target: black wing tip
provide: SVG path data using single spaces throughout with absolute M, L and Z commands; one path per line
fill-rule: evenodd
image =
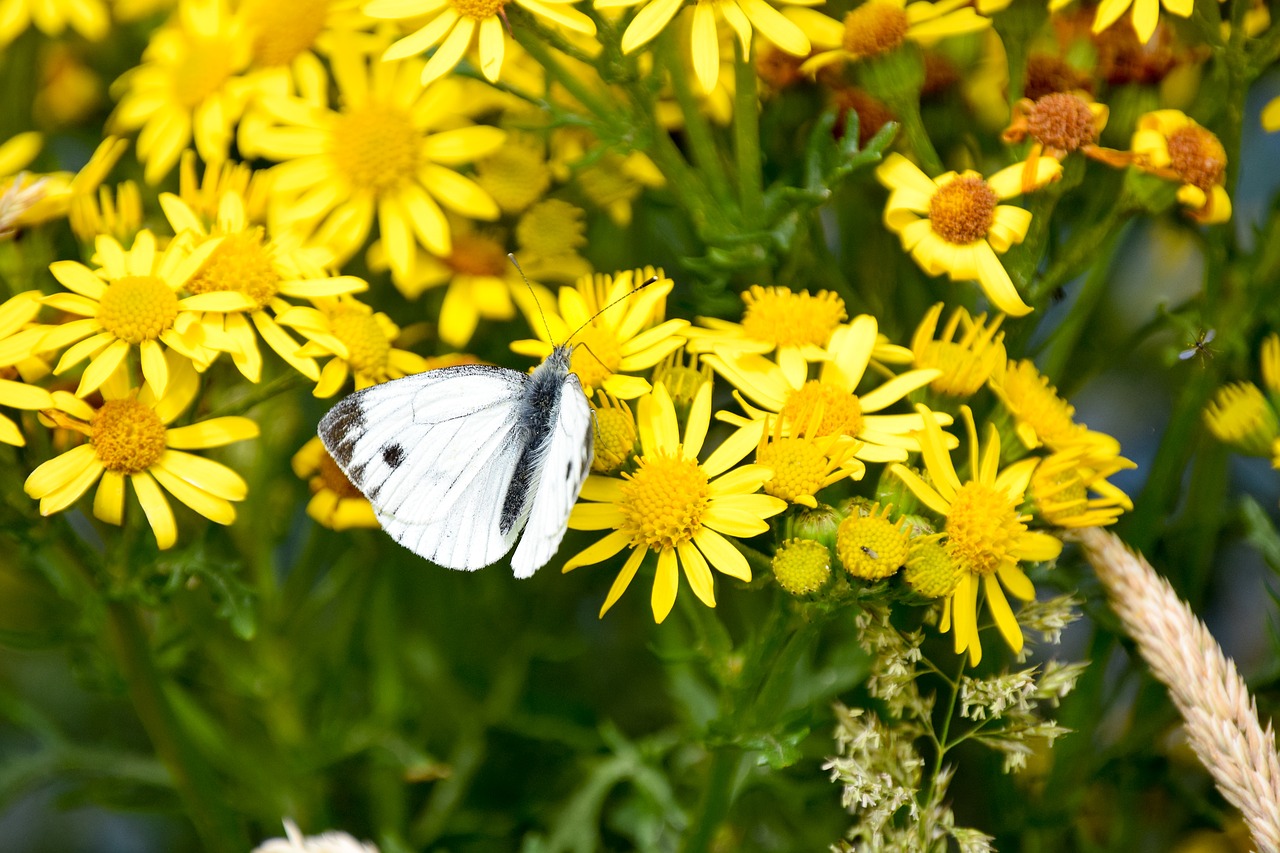
M 330 454 L 344 469 L 349 465 L 355 445 L 355 439 L 365 429 L 365 417 L 359 401 L 352 395 L 340 401 L 322 418 L 317 427 L 317 433 Z

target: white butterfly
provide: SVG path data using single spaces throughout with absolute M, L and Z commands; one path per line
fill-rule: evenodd
M 515 577 L 527 578 L 552 558 L 565 533 L 569 516 L 594 455 L 591 411 L 577 376 L 569 372 L 573 346 L 558 346 L 531 375 L 493 366 L 463 365 L 428 371 L 364 389 L 341 400 L 320 421 L 318 431 L 324 445 L 355 486 L 369 499 L 382 526 L 396 541 L 433 563 L 453 569 L 474 570 L 501 560 L 524 530 L 511 562 Z

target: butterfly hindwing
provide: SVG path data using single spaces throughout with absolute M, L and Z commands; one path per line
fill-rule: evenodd
M 344 399 L 322 419 L 318 431 L 328 450 L 350 479 L 369 499 L 384 529 L 402 544 L 428 560 L 450 568 L 471 570 L 493 563 L 509 550 L 519 532 L 519 525 L 503 527 L 501 523 L 508 488 L 530 437 L 520 422 L 520 407 L 529 379 L 523 374 L 490 366 L 464 365 L 422 373 L 368 388 Z
M 537 452 L 537 469 L 540 475 L 529 509 L 524 533 L 510 561 L 516 578 L 528 578 L 555 554 L 566 531 L 567 522 L 593 458 L 593 436 L 591 411 L 577 376 L 565 373 L 556 391 L 558 398 L 556 415 Z

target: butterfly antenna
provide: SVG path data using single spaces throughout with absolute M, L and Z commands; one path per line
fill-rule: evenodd
M 615 305 L 631 297 L 642 290 L 664 279 L 655 274 L 651 276 L 628 292 L 601 308 L 585 322 L 572 333 L 567 340 L 571 340 L 586 327 L 590 325 L 593 321 Z
M 542 308 L 536 292 L 525 274 L 514 253 L 508 253 L 507 257 L 519 273 L 534 299 L 535 305 L 537 305 L 547 336 L 547 341 L 554 346 L 555 344 L 545 313 Z

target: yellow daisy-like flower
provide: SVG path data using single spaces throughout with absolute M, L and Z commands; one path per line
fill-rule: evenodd
M 1132 7 L 1131 22 L 1140 42 L 1146 44 L 1154 34 L 1158 23 L 1161 5 L 1167 12 L 1183 18 L 1189 17 L 1193 9 L 1194 0 L 1103 0 L 1098 4 L 1092 30 L 1096 34 L 1111 26 Z M 1049 10 L 1055 11 L 1068 5 L 1072 0 L 1049 0 Z
M 306 508 L 307 514 L 320 525 L 338 531 L 360 528 L 377 529 L 380 525 L 368 500 L 350 481 L 328 453 L 319 437 L 313 436 L 292 458 L 291 462 L 294 473 L 301 479 L 307 481 L 311 496 Z
M 87 163 L 78 173 L 56 172 L 36 177 L 20 174 L 11 179 L 0 179 L 0 233 L 41 224 L 65 216 L 77 202 L 95 192 L 128 145 L 127 141 L 108 136 L 97 147 Z M 37 155 L 41 142 L 40 134 L 26 133 L 13 137 L 0 147 L 0 176 L 12 168 L 20 168 Z
M 690 351 L 696 353 L 712 352 L 722 357 L 731 358 L 744 353 L 768 354 L 776 351 L 778 361 L 796 369 L 805 363 L 827 358 L 825 347 L 834 332 L 847 317 L 845 305 L 839 295 L 823 290 L 812 296 L 807 290 L 796 292 L 787 288 L 753 285 L 741 295 L 744 305 L 742 323 L 706 317 L 697 318 L 702 327 L 694 326 L 687 331 Z
M 981 314 L 975 319 L 962 307 L 955 308 L 938 338 L 934 338 L 944 303 L 936 303 L 926 314 L 913 335 L 911 347 L 916 367 L 937 369 L 941 374 L 929 384 L 932 391 L 946 396 L 962 398 L 971 396 L 981 389 L 993 372 L 1005 363 L 1004 333 L 998 330 L 1004 318 L 999 314 L 988 325 L 986 314 Z M 961 335 L 957 341 L 956 334 L 959 330 Z
M 39 354 L 47 351 L 42 344 L 49 328 L 35 322 L 43 303 L 42 291 L 32 290 L 17 294 L 0 305 L 0 367 L 13 367 L 25 382 L 32 383 L 46 376 L 50 372 L 49 365 Z
M 164 395 L 169 377 L 164 348 L 172 349 L 202 368 L 212 361 L 213 353 L 205 348 L 200 320 L 202 313 L 246 310 L 254 306 L 246 295 L 235 292 L 207 292 L 181 298 L 179 294 L 220 246 L 219 240 L 208 241 L 192 251 L 187 241 L 174 240 L 161 252 L 151 231 L 140 231 L 128 252 L 112 237 L 99 236 L 95 243 L 96 271 L 74 261 L 57 261 L 50 265 L 50 273 L 71 292 L 45 296 L 44 304 L 82 318 L 51 327 L 41 343 L 41 350 L 58 350 L 68 346 L 54 370 L 59 375 L 88 358 L 76 395 L 84 396 L 99 388 L 122 364 L 136 346 L 145 379 L 158 394 Z
M 931 46 L 946 38 L 978 32 L 989 28 L 992 20 L 979 14 L 968 0 L 917 1 L 909 4 L 904 0 L 868 0 L 846 14 L 841 22 L 810 9 L 789 9 L 789 17 L 799 24 L 817 51 L 800 66 L 803 73 L 812 74 L 829 65 L 874 57 L 896 49 L 909 40 L 924 46 Z
M 695 76 L 703 92 L 712 92 L 720 74 L 720 48 L 717 21 L 722 18 L 738 37 L 742 56 L 750 56 L 753 32 L 792 55 L 805 56 L 811 49 L 810 39 L 801 28 L 764 0 L 697 0 L 692 11 L 691 55 Z M 686 5 L 685 0 L 596 0 L 595 8 L 605 10 L 623 8 L 643 4 L 623 33 L 621 46 L 624 53 L 632 53 L 652 41 Z M 797 5 L 809 5 L 808 0 L 788 0 Z
M 1036 514 L 1050 525 L 1068 528 L 1104 526 L 1114 523 L 1124 511 L 1132 510 L 1132 502 L 1124 492 L 1107 481 L 1108 477 L 1121 470 L 1136 467 L 1135 463 L 1121 457 L 1114 457 L 1098 462 L 1091 458 L 1089 447 L 1077 446 L 1066 451 L 1055 453 L 1043 458 L 1033 474 L 1028 493 L 1034 502 Z
M 1248 455 L 1270 457 L 1273 443 L 1280 437 L 1280 419 L 1260 389 L 1251 382 L 1236 382 L 1220 387 L 1204 411 L 1205 424 L 1218 440 Z
M 920 446 L 911 434 L 924 426 L 918 414 L 876 415 L 941 375 L 934 369 L 912 370 L 888 380 L 868 392 L 857 393 L 877 342 L 877 321 L 869 315 L 861 315 L 834 333 L 829 348 L 829 359 L 823 362 L 817 380 L 809 380 L 806 365 L 783 366 L 753 353 L 730 359 L 707 354 L 703 359 L 736 388 L 735 395 L 747 413 L 747 417 L 722 412 L 719 418 L 741 427 L 744 439 L 758 445 L 764 432 L 766 418 L 780 415 L 785 435 L 796 425 L 806 425 L 816 409 L 821 408 L 821 423 L 813 435 L 826 436 L 835 435 L 860 442 L 853 455 L 864 462 L 902 461 Z
M 540 318 L 528 310 L 530 324 L 540 335 L 539 340 L 524 340 L 511 343 L 512 352 L 543 359 L 550 354 L 555 342 L 575 344 L 571 368 L 578 376 L 588 394 L 594 388 L 602 388 L 620 399 L 634 399 L 651 390 L 647 380 L 626 374 L 647 370 L 686 343 L 682 333 L 689 323 L 681 319 L 662 320 L 666 298 L 675 284 L 658 270 L 619 271 L 613 276 L 601 274 L 583 277 L 572 287 L 561 287 L 558 292 L 558 311 L 547 313 Z M 655 275 L 658 280 L 639 289 L 643 283 Z
M 1222 223 L 1230 219 L 1232 207 L 1231 200 L 1224 187 L 1227 163 L 1226 151 L 1217 136 L 1178 110 L 1158 110 L 1141 116 L 1131 142 L 1134 164 L 1140 169 L 1166 179 L 1181 182 L 1176 197 L 1189 211 L 1191 218 L 1206 224 Z
M 842 564 L 850 576 L 869 581 L 881 580 L 896 574 L 907 561 L 911 545 L 910 524 L 905 518 L 895 523 L 890 517 L 891 507 L 881 508 L 877 502 L 864 512 L 856 510 L 843 520 L 838 528 L 836 550 Z
M 774 469 L 774 476 L 762 487 L 766 493 L 795 504 L 816 508 L 818 504 L 815 495 L 822 489 L 846 478 L 861 479 L 865 474 L 865 464 L 852 456 L 858 443 L 838 441 L 842 436 L 831 434 L 818 437 L 823 418 L 823 408 L 820 404 L 812 409 L 808 422 L 791 429 L 789 435 L 784 436 L 782 418 L 776 418 L 772 432 L 764 429 L 756 455 L 756 462 Z
M 634 415 L 629 405 L 604 391 L 599 389 L 591 402 L 593 414 L 594 452 L 591 469 L 595 474 L 608 474 L 621 470 L 636 454 L 639 442 L 639 434 Z
M 831 573 L 831 560 L 830 553 L 826 546 L 816 541 L 796 538 L 785 541 L 777 550 L 771 562 L 771 567 L 779 586 L 791 594 L 798 596 L 815 592 L 825 585 Z
M 992 390 L 1015 419 L 1015 431 L 1025 447 L 1034 449 L 1043 445 L 1054 451 L 1062 451 L 1079 446 L 1090 448 L 1093 456 L 1100 459 L 1119 456 L 1120 444 L 1111 436 L 1090 430 L 1084 425 L 1074 421 L 1075 408 L 1058 395 L 1055 387 L 1042 375 L 1031 361 L 1025 359 L 1017 362 L 1010 361 L 990 378 L 989 383 Z
M 238 193 L 230 192 L 222 197 L 215 226 L 207 228 L 201 217 L 175 194 L 161 194 L 160 203 L 176 234 L 198 237 L 197 243 L 216 240 L 219 244 L 183 288 L 190 294 L 236 292 L 245 295 L 252 306 L 242 311 L 208 312 L 201 317 L 206 346 L 230 353 L 239 371 L 252 382 L 261 379 L 262 359 L 254 329 L 282 359 L 313 381 L 319 380 L 319 370 L 313 359 L 298 356 L 299 343 L 280 327 L 274 318 L 293 307 L 284 296 L 314 300 L 365 291 L 368 284 L 355 276 L 328 276 L 320 265 L 328 254 L 321 249 L 318 259 L 286 238 L 267 237 L 262 226 L 252 225 L 247 219 L 244 201 Z
M 260 104 L 277 123 L 240 136 L 241 148 L 281 163 L 273 169 L 272 231 L 279 234 L 294 228 L 315 243 L 332 247 L 339 262 L 347 260 L 367 241 L 375 216 L 388 262 L 395 275 L 407 279 L 412 277 L 416 245 L 442 257 L 451 252 L 451 230 L 441 206 L 471 219 L 494 220 L 501 212 L 489 194 L 453 168 L 490 154 L 504 143 L 505 133 L 495 127 L 465 125 L 464 87 L 449 79 L 424 89 L 417 82 L 417 60 L 379 64 L 353 45 L 335 50 L 330 59 L 342 107 L 330 109 L 326 86 L 303 97 L 262 96 Z
M 100 40 L 108 31 L 110 23 L 108 12 L 102 0 L 0 0 L 0 46 L 7 45 L 33 24 L 44 34 L 51 37 L 60 37 L 68 26 L 86 38 L 95 41 Z
M 420 355 L 392 346 L 401 331 L 386 314 L 373 312 L 371 308 L 351 297 L 315 299 L 315 307 L 293 306 L 276 319 L 279 324 L 295 329 L 309 340 L 297 353 L 304 358 L 332 356 L 322 370 L 313 394 L 320 398 L 332 397 L 344 386 L 349 375 L 354 374 L 356 390 L 429 369 L 429 362 Z
M 768 467 L 755 464 L 733 467 L 753 449 L 751 443 L 730 439 L 699 463 L 711 418 L 712 385 L 705 382 L 692 405 L 681 436 L 674 405 L 662 384 L 638 402 L 639 428 L 643 450 L 634 472 L 617 477 L 588 476 L 568 524 L 576 530 L 608 530 L 612 532 L 567 561 L 563 571 L 601 562 L 628 548 L 632 549 L 611 588 L 600 611 L 601 617 L 622 596 L 647 554 L 656 553 L 657 565 L 650 605 L 656 622 L 661 623 L 675 604 L 681 567 L 694 594 L 708 607 L 715 607 L 713 569 L 746 582 L 753 576 L 748 562 L 726 537 L 748 538 L 768 531 L 766 519 L 786 510 L 786 501 L 756 492 L 774 473 Z
M 108 123 L 118 133 L 142 128 L 137 141 L 137 156 L 145 164 L 144 179 L 152 185 L 167 176 L 193 138 L 201 159 L 215 162 L 226 160 L 234 127 L 245 107 L 251 89 L 239 75 L 250 59 L 249 44 L 238 21 L 227 10 L 222 0 L 184 0 L 168 23 L 154 32 L 140 65 L 123 74 L 112 87 L 123 95 Z
M 204 517 L 220 524 L 232 524 L 236 515 L 232 502 L 245 499 L 248 485 L 233 471 L 223 465 L 184 451 L 217 447 L 258 436 L 258 424 L 244 417 L 220 417 L 182 427 L 168 427 L 195 398 L 199 380 L 189 365 L 175 359 L 172 365 L 175 376 L 167 394 L 157 399 L 149 384 L 139 392 L 117 397 L 104 388 L 106 400 L 96 409 L 83 402 L 69 415 L 51 413 L 59 426 L 83 433 L 88 441 L 38 466 L 25 481 L 25 493 L 40 502 L 40 513 L 47 516 L 72 506 L 94 483 L 99 483 L 93 502 L 93 515 L 110 524 L 121 525 L 125 508 L 125 482 L 130 482 L 161 550 L 170 548 L 177 540 L 177 525 L 165 491 Z
M 15 341 L 15 333 L 30 326 L 41 306 L 40 291 L 28 291 L 15 295 L 0 305 L 0 353 L 12 357 L 0 361 L 5 366 L 30 358 L 31 348 L 44 334 L 38 330 Z M 48 391 L 40 387 L 6 378 L 0 378 L 0 405 L 25 410 L 41 410 L 55 407 L 54 399 Z M 25 440 L 16 423 L 5 415 L 0 414 L 0 442 L 16 446 L 25 446 Z
M 479 69 L 491 83 L 499 79 L 506 47 L 504 28 L 506 0 L 371 0 L 362 7 L 364 12 L 373 18 L 422 20 L 422 27 L 387 48 L 382 58 L 388 62 L 414 56 L 436 47 L 429 61 L 421 67 L 419 75 L 422 85 L 426 85 L 445 75 L 457 65 L 471 46 L 475 43 L 479 56 Z M 597 28 L 590 18 L 572 7 L 573 0 L 514 0 L 544 25 L 563 27 L 586 36 L 594 36 Z
M 944 518 L 942 544 L 961 578 L 946 601 L 941 629 L 944 633 L 954 627 L 956 653 L 968 652 L 970 663 L 977 666 L 982 656 L 977 617 L 981 593 L 1002 636 L 1015 653 L 1020 652 L 1025 640 L 1004 591 L 1026 602 L 1035 598 L 1034 586 L 1018 564 L 1022 561 L 1045 561 L 1057 558 L 1063 543 L 1049 534 L 1027 529 L 1028 516 L 1019 512 L 1039 459 L 1027 458 L 1000 469 L 1001 438 L 994 424 L 988 424 L 985 448 L 981 447 L 971 410 L 966 406 L 960 407 L 969 438 L 969 481 L 961 481 L 947 449 L 936 415 L 923 406 L 917 406 L 925 425 L 919 439 L 930 483 L 899 463 L 889 467 L 925 506 Z
M 902 155 L 892 154 L 875 171 L 880 182 L 892 190 L 884 211 L 884 224 L 901 238 L 902 246 L 930 276 L 947 273 L 952 280 L 977 280 L 993 305 L 1011 316 L 1022 316 L 1033 310 L 1024 303 L 997 256 L 1024 239 L 1032 219 L 1029 210 L 997 202 L 1025 193 L 1023 163 L 1010 166 L 985 179 L 976 172 L 948 172 L 932 180 Z M 1061 177 L 1061 164 L 1053 157 L 1041 157 L 1036 163 L 1032 188 L 1039 188 Z

